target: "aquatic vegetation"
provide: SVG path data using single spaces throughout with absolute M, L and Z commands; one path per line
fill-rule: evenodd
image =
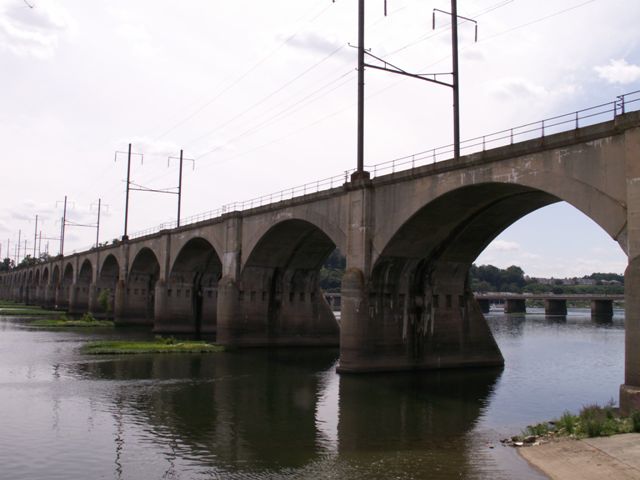
M 157 336 L 155 340 L 149 341 L 98 341 L 89 343 L 82 348 L 83 353 L 92 354 L 133 354 L 156 353 L 204 353 L 221 352 L 226 349 L 222 346 L 208 343 L 201 341 L 179 341 L 172 337 L 164 338 Z

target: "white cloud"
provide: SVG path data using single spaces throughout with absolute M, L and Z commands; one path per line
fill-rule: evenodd
M 6 0 L 0 3 L 0 48 L 7 50 L 19 56 L 33 56 L 39 58 L 49 58 L 53 56 L 61 37 L 71 31 L 73 23 L 69 14 L 57 4 L 45 2 L 37 2 L 32 9 L 22 2 L 8 2 Z
M 289 46 L 326 54 L 330 53 L 342 45 L 342 43 L 338 42 L 334 39 L 326 37 L 315 32 L 306 32 L 295 35 L 287 41 Z M 277 39 L 281 41 L 285 40 L 284 36 Z
M 488 246 L 486 250 L 488 252 L 497 252 L 512 251 L 516 251 L 520 250 L 520 245 L 515 242 L 497 239 Z
M 174 143 L 157 140 L 147 137 L 135 137 L 131 143 L 132 145 L 131 149 L 135 152 L 139 152 L 145 155 L 150 155 L 164 157 L 175 156 L 180 153 L 180 148 Z M 116 143 L 119 145 L 127 145 L 127 140 L 122 140 Z
M 512 77 L 514 78 L 504 78 L 498 81 L 492 92 L 495 96 L 501 99 L 507 100 L 515 98 L 541 98 L 546 96 L 550 93 L 545 87 L 541 86 L 522 78 Z
M 594 67 L 594 69 L 600 78 L 605 80 L 609 83 L 616 84 L 628 84 L 640 80 L 640 66 L 636 65 L 630 64 L 624 59 L 611 59 L 608 65 L 598 66 Z
M 132 51 L 140 56 L 146 57 L 154 55 L 157 51 L 157 49 L 154 45 L 152 36 L 144 26 L 139 24 L 123 23 L 118 27 L 117 31 L 120 36 L 129 42 L 132 48 Z

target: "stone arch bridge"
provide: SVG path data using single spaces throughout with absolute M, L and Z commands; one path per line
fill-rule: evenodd
M 81 313 L 111 311 L 117 322 L 150 324 L 157 332 L 181 332 L 215 336 L 220 344 L 242 346 L 301 345 L 340 345 L 340 370 L 347 372 L 503 365 L 503 359 L 468 284 L 468 271 L 472 262 L 499 233 L 529 212 L 558 201 L 566 201 L 583 212 L 619 243 L 629 258 L 626 274 L 626 371 L 621 393 L 621 403 L 640 407 L 640 348 L 640 113 L 634 112 L 617 116 L 615 120 L 502 147 L 446 161 L 368 179 L 351 180 L 342 186 L 196 223 L 61 258 L 0 276 L 1 297 Z M 343 278 L 341 317 L 339 326 L 318 286 L 319 268 L 336 247 L 347 256 L 347 270 Z

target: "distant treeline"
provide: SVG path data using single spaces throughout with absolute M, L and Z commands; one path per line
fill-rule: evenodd
M 490 265 L 478 266 L 474 264 L 470 267 L 469 276 L 472 290 L 476 292 L 548 293 L 565 294 L 573 293 L 598 294 L 624 294 L 624 275 L 612 273 L 594 273 L 580 278 L 554 279 L 537 279 L 527 277 L 522 269 L 516 265 L 503 269 Z M 346 267 L 346 259 L 337 248 L 329 257 L 321 268 L 320 273 L 320 287 L 327 292 L 340 292 L 341 280 Z
M 612 273 L 593 273 L 589 276 L 560 279 L 540 279 L 526 277 L 522 269 L 517 266 L 511 266 L 506 269 L 501 269 L 491 265 L 477 266 L 473 264 L 470 271 L 471 290 L 478 292 L 505 292 L 522 293 L 589 294 L 624 294 L 624 275 Z

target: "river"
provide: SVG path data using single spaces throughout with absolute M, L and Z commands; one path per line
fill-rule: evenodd
M 588 310 L 572 309 L 566 318 L 545 318 L 542 310 L 530 309 L 527 317 L 492 312 L 487 318 L 505 358 L 505 368 L 403 374 L 339 375 L 334 372 L 339 352 L 335 349 L 310 349 L 250 350 L 204 355 L 160 355 L 89 357 L 80 353 L 78 348 L 88 340 L 127 336 L 148 337 L 148 332 L 133 330 L 60 331 L 31 328 L 24 319 L 0 316 L 0 479 L 317 479 L 543 479 L 510 448 L 501 446 L 499 439 L 518 433 L 528 424 L 560 416 L 566 410 L 576 411 L 586 404 L 617 400 L 619 384 L 623 383 L 624 347 L 623 311 L 616 311 L 612 322 L 598 323 L 590 319 Z

